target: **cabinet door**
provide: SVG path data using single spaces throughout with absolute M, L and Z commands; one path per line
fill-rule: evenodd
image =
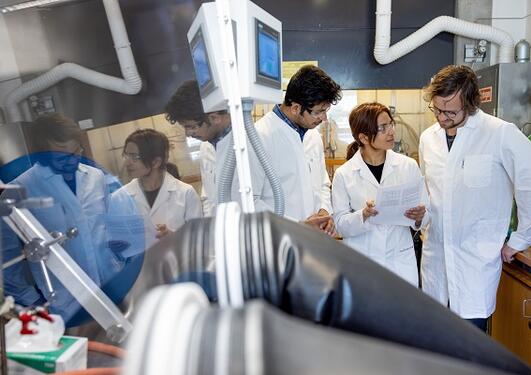
M 528 273 L 523 272 L 519 269 L 512 265 L 505 265 L 502 274 L 498 290 L 496 311 L 492 319 L 492 335 L 495 340 L 501 343 L 531 365 L 531 278 Z

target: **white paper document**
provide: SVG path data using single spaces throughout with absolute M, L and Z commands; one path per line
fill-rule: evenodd
M 419 180 L 413 182 L 387 187 L 381 187 L 378 189 L 374 207 L 378 214 L 369 218 L 369 222 L 374 224 L 411 226 L 414 225 L 414 220 L 407 218 L 404 214 L 406 210 L 418 206 L 421 201 L 421 197 L 423 189 L 424 179 L 420 178 Z

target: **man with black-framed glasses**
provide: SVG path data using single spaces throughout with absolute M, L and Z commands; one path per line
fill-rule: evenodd
M 479 109 L 480 96 L 477 78 L 473 70 L 465 66 L 447 66 L 437 73 L 426 88 L 425 100 L 430 103 L 429 108 L 436 116 L 438 122 L 423 132 L 420 139 L 419 154 L 421 170 L 425 176 L 431 203 L 431 221 L 424 240 L 421 269 L 423 290 L 463 318 L 485 331 L 488 317 L 494 312 L 498 285 L 503 261 L 510 262 L 518 251 L 526 250 L 531 244 L 531 144 L 515 125 L 487 114 Z M 518 209 L 519 227 L 505 244 L 514 195 Z
M 335 235 L 335 227 L 331 216 L 332 212 L 330 188 L 331 184 L 324 164 L 324 148 L 320 134 L 315 128 L 323 121 L 327 119 L 327 111 L 341 99 L 341 88 L 323 70 L 315 66 L 305 65 L 290 79 L 283 103 L 275 106 L 273 110 L 256 122 L 256 128 L 262 140 L 265 149 L 271 157 L 272 165 L 280 180 L 285 199 L 285 216 L 320 229 L 331 235 Z M 274 202 L 272 189 L 260 165 L 251 165 L 253 191 L 257 208 L 261 210 L 264 206 L 273 211 Z M 256 164 L 256 160 L 250 160 Z
M 204 216 L 213 216 L 217 200 L 216 175 L 220 174 L 223 163 L 229 150 L 230 140 L 231 124 L 230 114 L 226 111 L 219 111 L 208 113 L 203 111 L 199 87 L 196 80 L 189 80 L 182 83 L 173 95 L 165 107 L 167 121 L 173 124 L 177 123 L 183 127 L 186 136 L 201 140 L 199 156 L 202 186 L 201 191 L 201 199 Z M 238 198 L 237 184 L 233 183 L 233 196 Z

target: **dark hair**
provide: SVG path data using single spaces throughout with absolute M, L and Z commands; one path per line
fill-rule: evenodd
M 424 98 L 427 102 L 431 102 L 434 96 L 445 97 L 451 96 L 461 90 L 460 94 L 465 112 L 470 115 L 476 112 L 481 102 L 477 77 L 475 73 L 470 67 L 466 66 L 449 65 L 441 69 L 431 80 L 430 84 L 424 88 L 425 93 Z
M 32 152 L 40 152 L 49 151 L 50 146 L 50 142 L 54 142 L 63 143 L 72 140 L 78 141 L 81 144 L 83 132 L 75 121 L 59 113 L 53 113 L 40 116 L 31 123 L 27 125 L 25 132 L 29 138 L 28 141 Z
M 335 104 L 340 100 L 342 95 L 340 86 L 329 77 L 321 68 L 311 65 L 305 65 L 298 70 L 289 81 L 286 92 L 284 102 L 285 106 L 291 106 L 294 102 L 302 105 L 301 113 L 322 102 L 331 104 Z
M 363 147 L 363 143 L 360 140 L 359 135 L 364 134 L 369 138 L 372 143 L 378 133 L 378 116 L 382 113 L 387 113 L 391 119 L 393 119 L 392 115 L 388 107 L 380 103 L 374 102 L 370 103 L 363 103 L 353 109 L 348 117 L 352 135 L 354 137 L 355 141 L 350 144 L 347 148 L 347 154 L 346 159 L 349 160 L 357 151 L 359 147 Z
M 177 165 L 171 162 L 167 162 L 166 165 L 166 171 L 175 178 L 180 180 L 180 176 Z
M 181 84 L 177 90 L 173 95 L 165 107 L 166 117 L 167 121 L 173 124 L 184 120 L 203 121 L 205 118 L 205 114 L 203 108 L 198 84 L 196 80 L 187 80 Z
M 138 147 L 141 160 L 146 167 L 150 167 L 152 163 L 157 157 L 161 159 L 161 164 L 160 169 L 165 171 L 169 155 L 169 141 L 166 135 L 153 129 L 139 129 L 129 135 L 125 141 L 124 146 L 125 148 L 129 142 L 135 143 Z

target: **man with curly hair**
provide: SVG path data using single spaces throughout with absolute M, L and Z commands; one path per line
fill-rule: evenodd
M 330 188 L 331 184 L 325 167 L 323 142 L 316 127 L 327 118 L 327 111 L 342 98 L 340 86 L 335 82 L 319 67 L 307 65 L 301 68 L 290 80 L 283 103 L 276 106 L 255 124 L 266 150 L 271 158 L 273 167 L 280 180 L 285 199 L 285 216 L 317 227 L 331 235 L 335 234 L 334 223 L 330 216 L 332 212 Z M 272 209 L 274 205 L 273 192 L 260 165 L 252 165 L 251 169 L 254 195 L 257 206 L 264 205 Z

